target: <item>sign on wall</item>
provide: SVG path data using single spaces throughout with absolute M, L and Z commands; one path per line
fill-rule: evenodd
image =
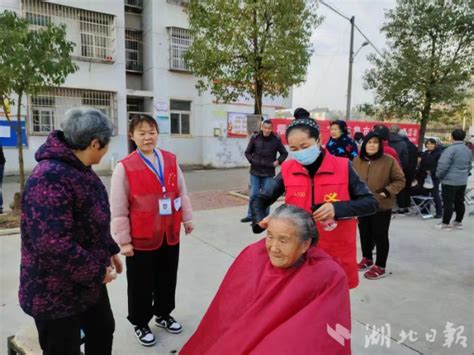
M 0 120 L 0 140 L 4 148 L 5 147 L 9 147 L 13 148 L 17 147 L 17 130 L 18 124 L 17 120 L 8 121 L 6 120 Z M 22 135 L 22 145 L 26 147 L 27 145 L 27 140 L 25 124 L 24 117 L 21 123 Z
M 229 112 L 227 122 L 227 137 L 232 138 L 245 138 L 249 135 L 247 124 L 248 120 L 248 116 L 255 116 L 248 113 L 239 113 Z M 268 118 L 268 115 L 262 115 L 264 120 Z

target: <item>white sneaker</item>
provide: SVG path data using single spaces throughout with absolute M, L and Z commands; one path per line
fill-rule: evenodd
M 443 231 L 452 231 L 453 227 L 453 226 L 449 224 L 445 224 L 441 223 L 435 226 L 435 229 Z
M 168 332 L 176 334 L 181 333 L 183 329 L 181 324 L 178 323 L 173 317 L 169 316 L 165 317 L 156 317 L 155 322 L 156 326 L 163 328 L 165 328 Z
M 144 346 L 151 346 L 155 344 L 156 343 L 156 339 L 155 337 L 148 326 L 145 326 L 141 327 L 135 326 L 134 328 L 134 332 L 136 336 L 139 343 Z
M 462 223 L 460 222 L 455 222 L 457 221 L 453 222 L 453 228 L 459 230 L 463 230 L 464 228 Z

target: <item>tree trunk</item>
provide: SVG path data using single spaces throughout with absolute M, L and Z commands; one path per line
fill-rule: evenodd
M 20 195 L 22 195 L 24 191 L 25 182 L 24 165 L 23 154 L 22 137 L 21 114 L 22 93 L 18 93 L 17 112 L 17 144 L 19 163 L 19 168 L 20 190 Z
M 425 104 L 423 109 L 421 113 L 420 130 L 419 135 L 418 146 L 418 150 L 422 152 L 424 144 L 424 139 L 426 131 L 427 124 L 429 120 L 430 113 L 431 107 L 431 99 L 429 94 L 427 94 Z
M 262 115 L 262 104 L 263 88 L 263 84 L 260 80 L 256 80 L 255 83 L 255 97 L 254 110 L 254 114 Z

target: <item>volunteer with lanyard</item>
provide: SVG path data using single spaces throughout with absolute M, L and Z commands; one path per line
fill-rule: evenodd
M 153 346 L 157 341 L 148 324 L 155 315 L 155 325 L 164 329 L 171 333 L 182 333 L 182 326 L 170 315 L 175 307 L 175 295 L 179 254 L 180 230 L 183 222 L 186 235 L 191 233 L 194 228 L 192 221 L 192 210 L 183 175 L 178 165 L 174 154 L 156 148 L 159 131 L 156 121 L 149 115 L 140 115 L 130 121 L 129 132 L 130 138 L 138 148 L 118 163 L 113 172 L 111 186 L 112 235 L 121 248 L 121 253 L 126 256 L 128 291 L 128 319 L 134 327 L 134 332 L 139 343 L 145 346 Z
M 348 159 L 333 156 L 325 149 L 321 147 L 321 140 L 319 127 L 315 120 L 309 118 L 309 112 L 299 107 L 294 113 L 295 119 L 288 127 L 286 133 L 290 154 L 294 159 L 287 160 L 282 164 L 281 171 L 265 189 L 255 198 L 250 203 L 253 220 L 252 228 L 255 233 L 262 232 L 268 225 L 269 218 L 265 218 L 265 209 L 272 204 L 285 192 L 285 204 L 295 205 L 312 213 L 320 236 L 319 247 L 331 256 L 341 265 L 347 276 L 349 288 L 355 288 L 358 284 L 358 267 L 356 257 L 356 239 L 357 221 L 355 217 L 368 215 L 376 213 L 377 202 L 375 198 L 353 169 L 351 163 Z

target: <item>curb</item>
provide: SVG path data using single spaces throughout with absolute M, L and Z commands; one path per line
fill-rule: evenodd
M 228 194 L 229 195 L 239 198 L 244 199 L 248 201 L 249 200 L 249 196 L 248 195 L 242 194 L 238 192 L 233 191 L 229 191 Z
M 11 228 L 9 229 L 0 229 L 0 236 L 12 235 L 16 234 L 20 234 L 20 228 Z

